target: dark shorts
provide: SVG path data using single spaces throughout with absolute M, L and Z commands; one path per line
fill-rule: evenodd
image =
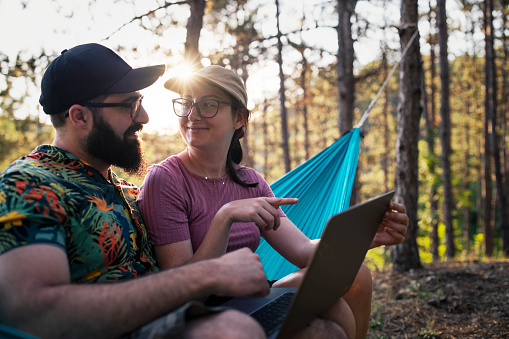
M 125 339 L 149 339 L 170 338 L 174 339 L 181 338 L 185 338 L 186 323 L 195 318 L 220 312 L 226 309 L 225 308 L 217 307 L 209 307 L 198 301 L 191 301 L 170 313 L 155 320 L 135 331 L 123 337 Z

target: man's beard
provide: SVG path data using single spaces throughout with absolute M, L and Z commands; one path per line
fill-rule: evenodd
M 133 123 L 125 132 L 123 138 L 117 136 L 111 126 L 106 123 L 99 114 L 94 114 L 94 125 L 92 130 L 86 141 L 87 152 L 94 157 L 124 170 L 129 175 L 141 177 L 145 174 L 148 167 L 148 162 L 144 155 L 143 142 L 137 138 L 126 138 L 136 132 L 142 130 L 142 125 L 138 123 Z

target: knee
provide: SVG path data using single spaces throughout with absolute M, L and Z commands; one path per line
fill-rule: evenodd
M 261 326 L 253 318 L 246 314 L 235 310 L 225 310 L 206 319 L 198 320 L 194 327 L 192 333 L 188 333 L 188 337 L 193 338 L 203 338 L 207 337 L 214 338 L 250 339 L 259 338 L 265 338 L 265 334 Z
M 280 279 L 273 284 L 272 287 L 278 288 L 283 287 L 298 287 L 300 283 L 305 275 L 307 271 L 307 267 L 294 272 L 293 272 L 286 276 Z
M 262 328 L 257 321 L 250 316 L 244 313 L 234 310 L 228 310 L 221 313 L 222 317 L 221 321 L 222 325 L 217 327 L 219 331 L 219 337 L 224 338 L 237 338 L 241 339 L 246 338 L 265 338 L 265 334 Z
M 350 290 L 348 294 L 352 295 L 356 295 L 361 294 L 365 296 L 371 296 L 372 292 L 372 278 L 371 273 L 368 267 L 363 263 L 362 264 L 359 270 Z
M 348 339 L 353 338 L 352 333 L 350 336 L 346 333 L 348 332 L 338 324 L 332 321 L 324 319 L 318 318 L 314 320 L 306 327 L 296 335 L 293 337 L 296 339 L 314 339 L 327 338 Z

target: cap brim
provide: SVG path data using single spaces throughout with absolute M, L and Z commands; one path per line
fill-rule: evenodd
M 165 65 L 155 65 L 157 66 L 152 66 L 133 69 L 128 72 L 120 79 L 106 90 L 106 93 L 125 93 L 137 91 L 143 89 L 152 85 L 158 78 L 164 74 L 165 70 Z

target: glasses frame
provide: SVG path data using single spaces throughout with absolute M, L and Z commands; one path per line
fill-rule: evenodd
M 196 107 L 199 116 L 206 119 L 215 117 L 219 111 L 219 107 L 221 104 L 225 104 L 233 106 L 235 105 L 235 103 L 224 101 L 217 99 L 204 99 L 197 102 L 192 102 L 191 100 L 183 98 L 175 98 L 177 99 L 172 99 L 174 113 L 179 117 L 188 117 L 191 112 L 193 107 Z M 200 110 L 198 105 L 205 101 L 214 101 L 218 103 L 217 109 L 214 115 L 210 116 L 203 116 Z M 179 114 L 175 108 L 175 103 L 180 100 L 184 100 L 190 103 L 190 108 L 187 114 L 183 115 Z
M 135 100 L 131 102 L 119 103 L 88 103 L 80 104 L 81 106 L 88 107 L 104 108 L 105 107 L 120 107 L 129 108 L 131 109 L 130 114 L 131 119 L 135 119 L 139 116 L 142 104 L 143 95 L 142 95 Z M 134 106 L 138 103 L 138 107 Z

